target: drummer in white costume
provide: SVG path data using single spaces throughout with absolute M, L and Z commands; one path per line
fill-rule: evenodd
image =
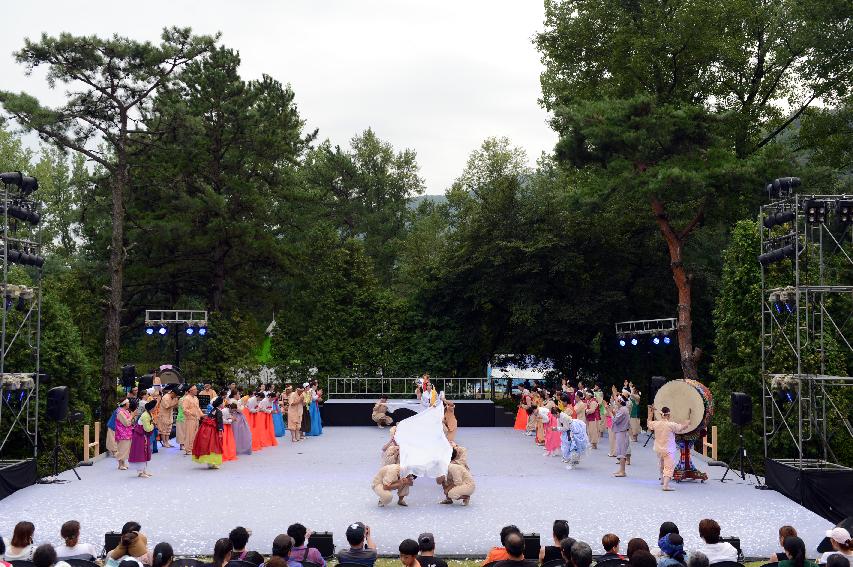
M 670 421 L 671 413 L 668 407 L 661 408 L 661 420 L 654 420 L 655 407 L 651 404 L 648 408 L 648 420 L 647 427 L 654 434 L 655 440 L 654 449 L 658 456 L 661 474 L 662 490 L 667 491 L 673 491 L 669 484 L 674 474 L 675 464 L 677 456 L 677 448 L 674 434 L 686 431 L 691 423 L 689 417 L 692 413 L 692 407 L 688 411 L 688 419 L 680 423 Z

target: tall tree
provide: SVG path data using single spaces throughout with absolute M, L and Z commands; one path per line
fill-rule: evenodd
M 101 389 L 103 415 L 109 415 L 116 395 L 115 385 L 121 336 L 121 315 L 123 306 L 124 264 L 126 251 L 125 234 L 125 203 L 131 175 L 129 167 L 132 138 L 151 135 L 149 131 L 139 128 L 152 94 L 171 79 L 176 71 L 214 46 L 215 38 L 207 36 L 194 36 L 189 28 L 168 28 L 163 30 L 159 45 L 116 36 L 106 39 L 95 36 L 76 36 L 66 33 L 55 37 L 43 34 L 40 41 L 26 40 L 23 48 L 14 56 L 30 73 L 36 66 L 47 66 L 47 83 L 52 87 L 60 83 L 68 86 L 65 105 L 55 108 L 44 106 L 27 93 L 0 92 L 0 103 L 24 130 L 37 132 L 43 140 L 63 149 L 78 152 L 108 172 L 111 197 L 111 233 L 108 269 L 110 278 L 107 295 Z

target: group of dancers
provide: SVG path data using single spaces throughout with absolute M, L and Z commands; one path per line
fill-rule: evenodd
M 604 432 L 608 434 L 609 456 L 617 458 L 619 465 L 613 476 L 626 477 L 626 465 L 630 465 L 631 453 L 630 441 L 636 441 L 640 431 L 639 411 L 640 403 L 640 392 L 632 383 L 626 380 L 621 391 L 613 386 L 606 402 L 603 390 L 596 384 L 589 388 L 580 381 L 576 388 L 563 379 L 561 390 L 553 391 L 535 385 L 531 388 L 522 387 L 515 425 L 515 429 L 524 431 L 535 438 L 535 443 L 544 448 L 544 456 L 561 456 L 569 470 L 576 468 L 589 449 L 596 450 Z
M 215 469 L 224 463 L 278 444 L 277 437 L 282 437 L 290 430 L 292 443 L 302 441 L 308 436 L 322 435 L 322 423 L 319 406 L 323 393 L 316 380 L 294 387 L 288 384 L 282 392 L 278 392 L 273 384 L 262 384 L 258 390 L 245 391 L 234 383 L 218 391 L 210 385 L 162 384 L 155 373 L 153 387 L 139 392 L 136 387 L 128 391 L 107 422 L 107 451 L 118 460 L 118 470 L 127 470 L 129 462 L 143 479 L 152 477 L 147 465 L 159 448 L 177 448 L 194 461 Z M 175 430 L 175 446 L 171 441 L 173 425 Z

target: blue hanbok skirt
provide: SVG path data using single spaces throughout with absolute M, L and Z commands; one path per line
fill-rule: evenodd
M 312 401 L 309 407 L 310 421 L 310 429 L 307 435 L 312 436 L 318 436 L 322 434 L 322 423 L 318 401 Z
M 280 412 L 273 412 L 272 417 L 274 428 L 274 433 L 275 437 L 281 437 L 285 435 L 286 429 L 282 415 Z

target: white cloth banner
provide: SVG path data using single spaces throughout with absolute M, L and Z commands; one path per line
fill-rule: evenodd
M 451 460 L 452 448 L 444 435 L 443 428 L 444 407 L 440 399 L 436 406 L 427 409 L 416 415 L 405 419 L 398 423 L 394 438 L 399 446 L 401 471 L 401 476 L 406 476 L 412 474 L 422 477 L 436 478 L 447 474 L 448 466 Z

